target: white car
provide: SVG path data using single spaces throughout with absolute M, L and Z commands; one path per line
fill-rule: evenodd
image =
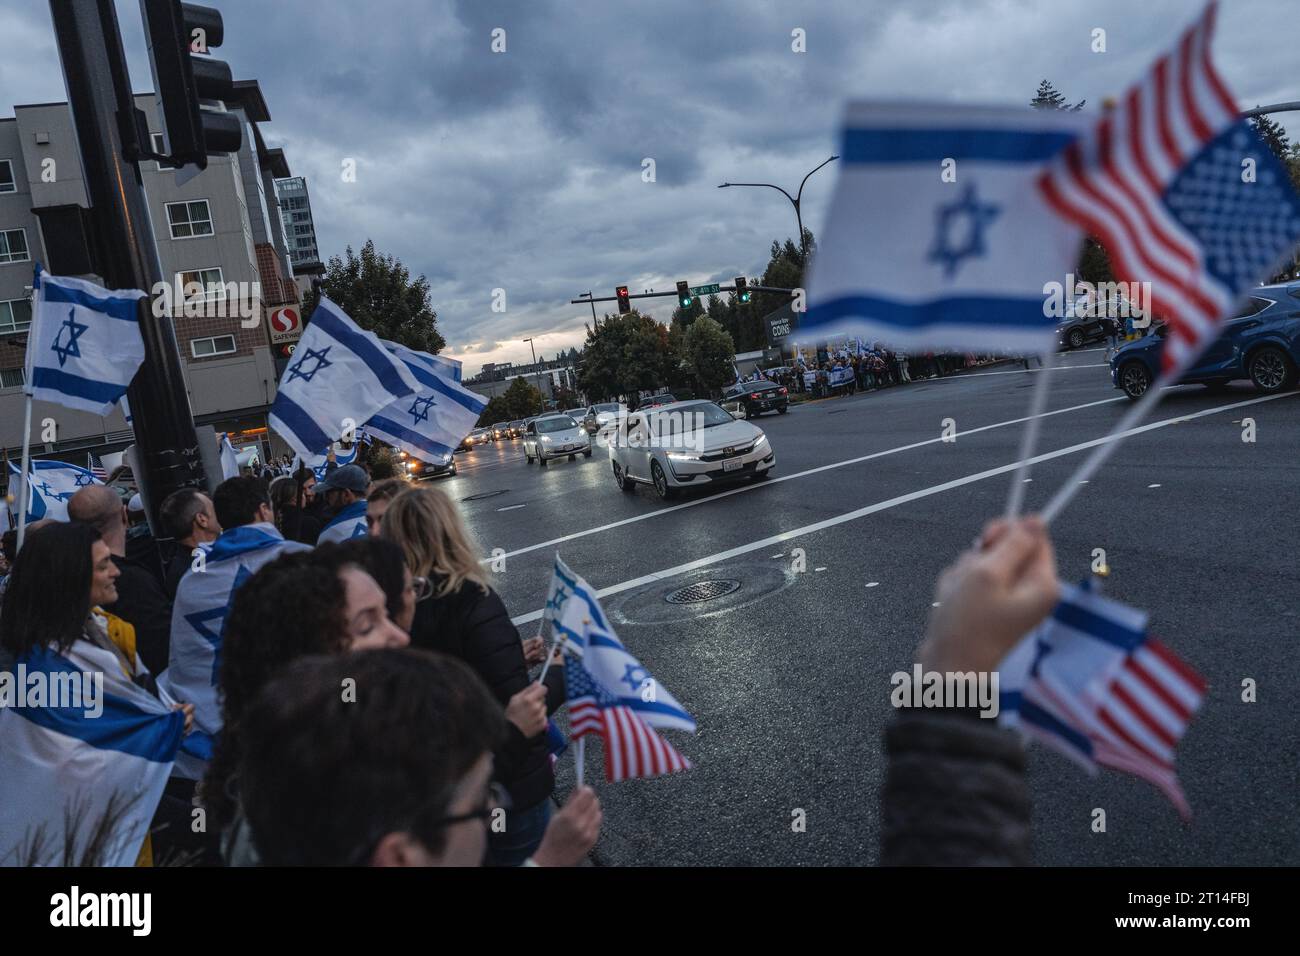
M 524 452 L 529 465 L 535 458 L 543 468 L 550 459 L 567 456 L 571 461 L 580 453 L 589 458 L 592 454 L 590 438 L 584 427 L 567 414 L 554 414 L 537 418 L 528 424 L 524 436 Z
M 650 484 L 661 499 L 671 498 L 682 488 L 696 487 L 738 478 L 765 479 L 775 464 L 775 455 L 763 430 L 747 421 L 738 420 L 718 405 L 709 401 L 684 401 L 630 413 L 610 444 L 610 456 L 616 484 L 625 492 L 633 491 L 637 483 Z
M 583 418 L 584 423 L 589 433 L 595 434 L 617 424 L 620 418 L 626 416 L 627 412 L 626 406 L 616 402 L 594 404 L 588 407 Z

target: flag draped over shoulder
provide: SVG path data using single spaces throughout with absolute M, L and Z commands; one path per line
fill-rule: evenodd
M 172 613 L 169 666 L 159 677 L 159 682 L 175 699 L 195 704 L 194 728 L 177 763 L 177 775 L 200 780 L 222 722 L 218 690 L 225 623 L 238 588 L 260 568 L 282 554 L 310 549 L 307 545 L 285 540 L 272 524 L 260 523 L 237 527 L 224 532 L 207 551 L 203 571 L 188 570 L 178 585 Z
M 696 722 L 669 692 L 629 653 L 614 633 L 589 584 L 572 572 L 557 555 L 546 612 L 555 635 L 564 637 L 569 659 L 564 667 L 572 740 L 594 733 L 603 739 L 606 775 L 611 782 L 640 777 L 653 777 L 690 768 L 691 763 L 654 730 L 658 726 L 695 732 Z
M 384 345 L 392 354 L 403 361 L 421 387 L 415 394 L 393 403 L 369 419 L 365 427 L 373 435 L 424 461 L 442 464 L 448 461 L 461 441 L 474 427 L 487 404 L 486 398 L 460 385 L 458 376 L 453 377 L 459 364 L 410 349 L 385 340 Z
M 269 413 L 270 425 L 307 461 L 349 430 L 394 402 L 411 396 L 421 387 L 404 363 L 386 350 L 378 336 L 361 328 L 329 299 L 322 297 L 280 382 L 276 399 Z
M 1270 276 L 1300 240 L 1300 199 L 1290 185 L 1287 172 L 1243 117 L 1214 67 L 1210 53 L 1216 6 L 1212 2 L 1167 55 L 1082 137 L 1063 150 L 1038 177 L 1037 190 L 1060 218 L 1096 235 L 1107 251 L 1115 276 L 1123 282 L 1151 282 L 1151 303 L 1143 304 L 1168 320 L 1170 329 L 1161 359 L 1167 373 L 1186 368 L 1217 335 L 1221 322 L 1253 284 Z
M 800 324 L 800 336 L 864 338 L 902 349 L 998 350 L 1018 353 L 1047 352 L 1055 347 L 1055 323 L 1044 308 L 1044 284 L 1063 280 L 1076 264 L 1083 231 L 1053 214 L 1032 186 L 1044 163 L 1077 137 L 1086 122 L 1075 113 L 894 103 L 856 103 L 849 106 L 844 128 L 841 170 L 821 243 L 810 265 L 808 310 Z
M 110 290 L 79 279 L 52 276 L 36 265 L 33 308 L 25 361 L 26 384 L 23 391 L 30 397 L 105 416 L 122 397 L 146 356 L 138 322 L 139 300 L 147 294 L 137 290 Z
M 171 709 L 171 699 L 155 697 L 125 677 L 116 654 L 79 639 L 63 654 L 44 648 L 28 652 L 15 665 L 24 669 L 29 685 L 36 674 L 51 688 L 77 678 L 83 687 L 102 674 L 102 713 L 93 713 L 83 693 L 81 701 L 11 702 L 0 708 L 0 865 L 61 865 L 68 849 L 74 863 L 128 867 L 135 863 L 180 746 L 184 727 L 184 715 Z M 99 848 L 94 860 L 82 860 L 94 843 Z
M 63 521 L 69 521 L 67 503 L 79 488 L 104 484 L 87 469 L 58 460 L 35 460 L 30 462 L 27 518 L 28 523 L 47 518 Z M 20 497 L 18 487 L 13 487 L 15 476 L 21 476 L 21 468 L 10 460 L 11 489 L 16 506 Z
M 1169 798 L 1185 819 L 1192 815 L 1174 769 L 1175 750 L 1206 689 L 1204 680 L 1160 642 L 1147 635 L 1147 614 L 1102 596 L 1095 580 L 1077 587 L 1062 584 L 1061 597 L 1051 616 L 1009 653 L 1000 666 L 999 722 L 1042 742 L 1094 773 L 1099 765 L 1121 770 L 1151 782 Z

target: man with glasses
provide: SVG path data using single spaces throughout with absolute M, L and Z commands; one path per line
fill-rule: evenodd
M 248 733 L 239 770 L 242 803 L 262 865 L 479 866 L 485 857 L 488 827 L 509 829 L 511 812 L 505 792 L 492 782 L 492 752 L 506 731 L 501 707 L 473 671 L 456 659 L 426 651 L 405 648 L 301 659 L 265 688 L 247 714 Z M 592 789 L 580 786 L 550 823 L 540 846 L 526 865 L 567 866 L 580 864 L 599 836 L 601 809 Z M 338 693 L 345 680 L 355 681 L 355 696 Z

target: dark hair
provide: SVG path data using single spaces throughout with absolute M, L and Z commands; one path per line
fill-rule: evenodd
M 447 656 L 417 649 L 383 649 L 299 660 L 280 677 L 268 684 L 248 710 L 245 747 L 239 768 L 243 806 L 262 864 L 317 866 L 366 864 L 379 841 L 389 833 L 409 833 L 434 853 L 442 849 L 445 831 L 440 825 L 457 787 L 478 759 L 498 746 L 506 731 L 503 711 L 481 680 L 466 664 Z M 356 693 L 345 697 L 342 689 L 349 678 Z
M 296 503 L 301 510 L 305 505 L 305 490 L 308 480 L 315 480 L 315 473 L 311 468 L 304 466 L 294 471 L 291 476 L 298 486 L 298 493 Z
M 270 505 L 265 483 L 258 478 L 242 476 L 227 479 L 217 487 L 212 497 L 218 522 L 225 531 L 255 522 L 260 505 Z
M 223 631 L 220 679 L 223 727 L 204 785 L 204 801 L 219 830 L 233 821 L 235 802 L 227 787 L 239 758 L 243 712 L 262 687 L 295 659 L 314 654 L 341 652 L 349 645 L 344 623 L 346 596 L 336 570 L 318 561 L 311 551 L 284 554 L 263 566 L 236 591 Z
M 364 536 L 335 543 L 327 542 L 317 547 L 315 551 L 316 560 L 337 572 L 344 567 L 354 564 L 370 575 L 384 592 L 387 611 L 390 620 L 396 620 L 402 609 L 404 601 L 406 564 L 403 550 L 392 541 L 384 538 L 369 536 Z
M 270 488 L 271 505 L 274 513 L 274 522 L 278 530 L 284 532 L 283 522 L 285 509 L 291 507 L 301 507 L 301 487 L 297 481 L 288 477 L 281 477 L 272 482 Z
M 29 531 L 13 565 L 0 607 L 0 643 L 15 657 L 20 657 L 33 648 L 53 645 L 60 652 L 65 651 L 82 635 L 90 608 L 90 593 L 93 577 L 92 546 L 101 539 L 101 533 L 90 525 L 73 522 L 49 524 Z
M 2 550 L 5 558 L 12 564 L 16 557 L 17 551 L 17 530 L 12 528 L 0 535 L 0 550 Z
M 159 517 L 163 532 L 168 538 L 179 540 L 189 536 L 192 532 L 194 519 L 204 511 L 203 493 L 195 488 L 182 488 L 170 494 L 162 503 L 159 510 Z

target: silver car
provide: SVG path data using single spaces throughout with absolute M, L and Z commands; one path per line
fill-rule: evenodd
M 589 458 L 592 454 L 590 437 L 583 426 L 567 414 L 554 414 L 538 418 L 527 425 L 524 437 L 524 452 L 529 465 L 535 458 L 542 467 L 546 467 L 548 460 L 566 456 L 572 461 L 580 453 Z

